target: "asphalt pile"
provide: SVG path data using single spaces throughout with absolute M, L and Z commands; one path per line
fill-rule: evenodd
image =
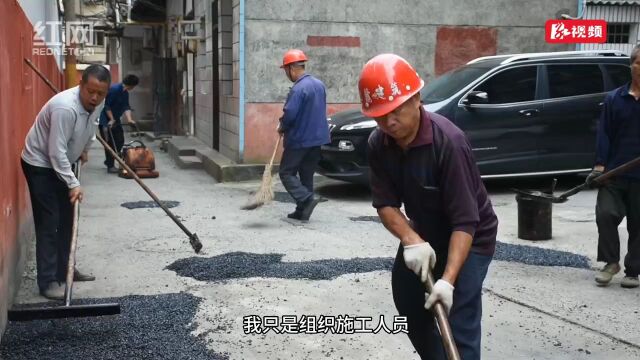
M 126 202 L 121 204 L 121 206 L 131 210 L 131 209 L 148 208 L 153 208 L 160 207 L 156 202 L 152 201 L 137 201 L 135 202 Z M 161 201 L 164 206 L 168 208 L 173 208 L 179 205 L 181 203 L 177 201 Z
M 545 249 L 533 246 L 503 243 L 497 242 L 496 247 L 496 251 L 494 255 L 494 260 L 497 260 L 522 263 L 527 265 L 546 266 L 558 266 L 589 269 L 590 267 L 588 257 L 568 252 L 549 249 Z
M 210 282 L 255 277 L 263 277 L 293 279 L 329 280 L 345 274 L 370 272 L 384 270 L 391 270 L 393 263 L 393 258 L 368 258 L 334 259 L 299 262 L 281 262 L 283 254 L 259 254 L 240 252 L 234 252 L 208 258 L 202 257 L 193 257 L 181 259 L 169 265 L 167 269 L 174 271 L 180 276 L 193 278 L 197 280 Z
M 121 303 L 121 315 L 110 316 L 32 321 L 28 322 L 10 322 L 0 344 L 0 358 L 5 360 L 40 359 L 200 359 L 226 360 L 229 356 L 212 352 L 206 348 L 205 341 L 190 334 L 195 328 L 192 321 L 201 299 L 185 293 L 148 296 L 131 296 L 116 298 L 74 300 L 74 304 Z M 55 303 L 32 304 L 23 307 L 38 307 L 56 305 Z
M 180 276 L 193 278 L 200 281 L 212 282 L 255 277 L 294 279 L 330 280 L 345 274 L 358 273 L 386 270 L 391 271 L 394 261 L 393 257 L 375 258 L 331 259 L 300 262 L 282 262 L 283 254 L 260 254 L 241 252 L 233 252 L 208 258 L 202 257 L 192 257 L 180 259 L 169 265 L 166 269 L 174 271 Z M 493 260 L 515 262 L 538 266 L 557 266 L 590 269 L 588 257 L 563 251 L 538 248 L 533 246 L 510 244 L 498 242 Z

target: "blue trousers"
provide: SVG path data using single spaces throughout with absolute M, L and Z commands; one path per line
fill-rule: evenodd
M 453 304 L 449 316 L 449 320 L 454 338 L 462 359 L 467 360 L 481 359 L 481 351 L 482 286 L 492 257 L 470 252 L 458 276 L 453 296 Z M 438 331 L 434 317 L 430 310 L 424 310 L 425 296 L 425 287 L 414 273 L 406 267 L 402 253 L 402 247 L 400 245 L 392 273 L 392 286 L 395 305 L 400 315 L 407 316 L 408 328 L 408 336 L 421 359 L 446 359 L 441 337 Z M 434 272 L 434 279 L 440 278 L 446 257 L 439 257 L 439 265 Z
M 281 160 L 279 170 L 279 175 L 283 185 L 288 192 L 296 202 L 298 208 L 313 195 L 313 177 L 321 155 L 320 150 L 320 145 L 315 147 L 292 149 L 285 148 Z

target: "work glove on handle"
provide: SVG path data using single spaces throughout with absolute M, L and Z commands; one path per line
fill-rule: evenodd
M 590 173 L 586 178 L 585 183 L 589 188 L 594 188 L 598 186 L 598 184 L 594 182 L 594 179 L 602 175 L 603 173 L 602 171 L 593 169 Z
M 426 283 L 428 271 L 434 268 L 436 261 L 436 255 L 434 250 L 428 243 L 424 242 L 424 243 L 404 246 L 403 256 L 406 266 L 410 269 L 421 279 L 422 283 Z
M 425 303 L 425 309 L 430 309 L 434 303 L 439 301 L 446 309 L 448 315 L 453 303 L 453 298 L 454 286 L 445 280 L 441 279 L 434 284 L 431 294 L 430 293 Z

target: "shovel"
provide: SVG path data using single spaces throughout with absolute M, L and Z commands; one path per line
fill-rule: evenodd
M 434 303 L 433 308 L 434 316 L 435 316 L 439 331 L 441 335 L 445 351 L 449 360 L 460 360 L 461 358 L 456 345 L 448 319 L 446 310 L 442 304 L 439 301 Z M 434 284 L 433 277 L 430 270 L 427 275 L 427 280 L 425 284 L 428 293 L 432 292 Z
M 72 235 L 70 247 L 66 278 L 65 295 L 65 302 L 64 306 L 37 308 L 33 308 L 8 311 L 8 321 L 25 321 L 62 318 L 82 317 L 112 315 L 120 314 L 120 305 L 117 303 L 93 304 L 83 305 L 71 305 L 73 281 L 75 266 L 75 257 L 77 246 L 79 211 L 79 200 L 76 200 L 73 205 L 73 214 Z M 80 162 L 76 162 L 75 167 L 75 175 L 79 182 L 80 179 Z
M 511 189 L 515 192 L 526 196 L 553 203 L 563 203 L 567 201 L 569 197 L 590 187 L 585 183 L 583 183 L 562 193 L 554 197 L 553 192 L 549 193 L 538 191 L 533 191 L 517 189 Z M 611 170 L 606 172 L 592 180 L 600 186 L 610 179 L 625 173 L 640 165 L 640 156 Z

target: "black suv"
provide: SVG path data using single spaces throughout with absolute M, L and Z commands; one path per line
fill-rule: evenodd
M 630 81 L 629 57 L 622 52 L 606 50 L 602 51 L 577 51 L 490 56 L 478 58 L 457 69 L 447 73 L 428 83 L 421 91 L 422 101 L 427 110 L 447 117 L 466 133 L 472 145 L 476 160 L 483 178 L 526 176 L 584 172 L 591 168 L 595 159 L 595 132 L 605 94 Z M 328 119 L 331 132 L 331 144 L 322 147 L 322 156 L 318 172 L 331 178 L 368 184 L 367 138 L 376 126 L 375 120 L 363 116 L 359 109 L 338 112 Z

